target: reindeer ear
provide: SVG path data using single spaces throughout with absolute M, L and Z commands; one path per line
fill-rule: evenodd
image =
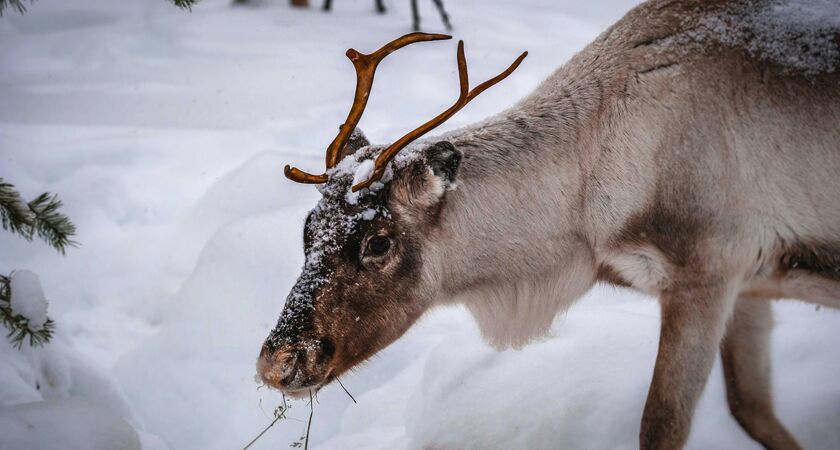
M 439 141 L 426 149 L 426 159 L 434 174 L 442 180 L 447 188 L 453 186 L 455 182 L 462 157 L 462 153 L 458 150 L 449 141 Z
M 454 186 L 462 155 L 450 142 L 442 141 L 430 146 L 424 150 L 425 158 L 414 162 L 399 172 L 392 183 L 392 205 L 408 220 L 417 222 L 437 216 L 447 191 Z
M 354 130 L 351 134 L 347 142 L 341 152 L 339 160 L 340 160 L 349 155 L 354 154 L 358 150 L 371 144 L 360 128 L 354 128 Z

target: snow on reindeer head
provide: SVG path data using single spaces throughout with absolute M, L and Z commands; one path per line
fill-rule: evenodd
M 463 46 L 459 41 L 457 56 L 461 93 L 453 106 L 387 147 L 372 146 L 356 127 L 366 105 L 377 64 L 390 53 L 411 43 L 447 39 L 452 37 L 438 34 L 412 33 L 390 42 L 372 54 L 364 55 L 350 48 L 347 53 L 357 72 L 355 99 L 347 120 L 327 150 L 325 174 L 314 175 L 286 166 L 285 175 L 294 181 L 318 184 L 323 197 L 308 215 L 304 229 L 305 263 L 301 274 L 288 296 L 277 325 L 264 342 L 257 364 L 258 375 L 266 384 L 292 395 L 300 395 L 326 384 L 397 339 L 428 309 L 431 303 L 422 267 L 423 241 L 436 226 L 447 191 L 454 187 L 462 154 L 449 142 L 420 142 L 406 149 L 411 143 L 448 119 L 480 93 L 505 78 L 516 69 L 527 54 L 523 54 L 504 72 L 470 90 Z

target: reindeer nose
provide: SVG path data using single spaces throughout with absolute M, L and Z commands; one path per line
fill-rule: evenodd
M 272 345 L 269 340 L 263 345 L 257 363 L 257 372 L 260 378 L 268 385 L 285 392 L 290 392 L 322 384 L 329 376 L 332 369 L 330 363 L 335 352 L 335 346 L 330 339 L 326 338 L 301 341 L 291 344 Z
M 272 349 L 267 345 L 263 345 L 257 364 L 257 372 L 265 383 L 275 388 L 280 389 L 293 385 L 298 371 L 298 362 L 299 352 L 289 349 Z

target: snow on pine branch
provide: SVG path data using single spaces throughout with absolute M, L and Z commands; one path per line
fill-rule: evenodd
M 53 247 L 60 253 L 64 255 L 66 247 L 79 245 L 70 238 L 75 234 L 76 230 L 69 218 L 59 211 L 63 203 L 54 194 L 44 193 L 27 204 L 11 184 L 5 182 L 0 177 L 0 225 L 3 229 L 19 235 L 29 241 L 36 235 Z
M 48 304 L 39 280 L 36 274 L 26 270 L 13 272 L 9 278 L 0 274 L 0 320 L 8 330 L 7 337 L 17 348 L 21 348 L 24 342 L 28 340 L 29 346 L 39 346 L 49 342 L 53 335 L 55 324 L 47 315 Z

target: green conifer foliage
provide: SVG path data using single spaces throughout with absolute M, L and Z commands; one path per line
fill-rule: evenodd
M 1 18 L 5 9 L 10 8 L 21 14 L 25 13 L 27 11 L 25 3 L 25 0 L 0 0 L 0 16 Z M 169 0 L 177 6 L 184 9 L 190 9 L 199 0 Z M 31 4 L 35 0 L 29 0 Z
M 192 6 L 196 4 L 199 0 L 170 0 L 177 6 L 184 9 L 191 9 Z
M 31 241 L 36 235 L 63 255 L 66 247 L 79 245 L 71 239 L 77 230 L 67 216 L 58 211 L 62 204 L 55 194 L 44 193 L 28 203 L 24 201 L 13 185 L 0 178 L 0 226 L 4 229 Z M 9 276 L 0 275 L 0 322 L 8 331 L 7 336 L 18 349 L 26 342 L 31 346 L 42 345 L 50 340 L 53 335 L 55 324 L 50 318 L 42 326 L 33 327 L 25 316 L 16 313 L 11 307 L 11 280 Z
M 11 8 L 15 10 L 19 13 L 22 14 L 26 12 L 26 8 L 23 0 L 0 0 L 0 16 L 2 16 L 5 9 L 7 8 Z
M 20 195 L 13 186 L 0 178 L 0 225 L 4 229 L 16 234 L 30 241 L 37 235 L 63 255 L 67 246 L 77 246 L 77 242 L 70 240 L 76 231 L 75 227 L 70 221 L 68 217 L 58 211 L 63 204 L 56 196 L 49 193 L 43 193 L 29 203 L 24 202 Z

